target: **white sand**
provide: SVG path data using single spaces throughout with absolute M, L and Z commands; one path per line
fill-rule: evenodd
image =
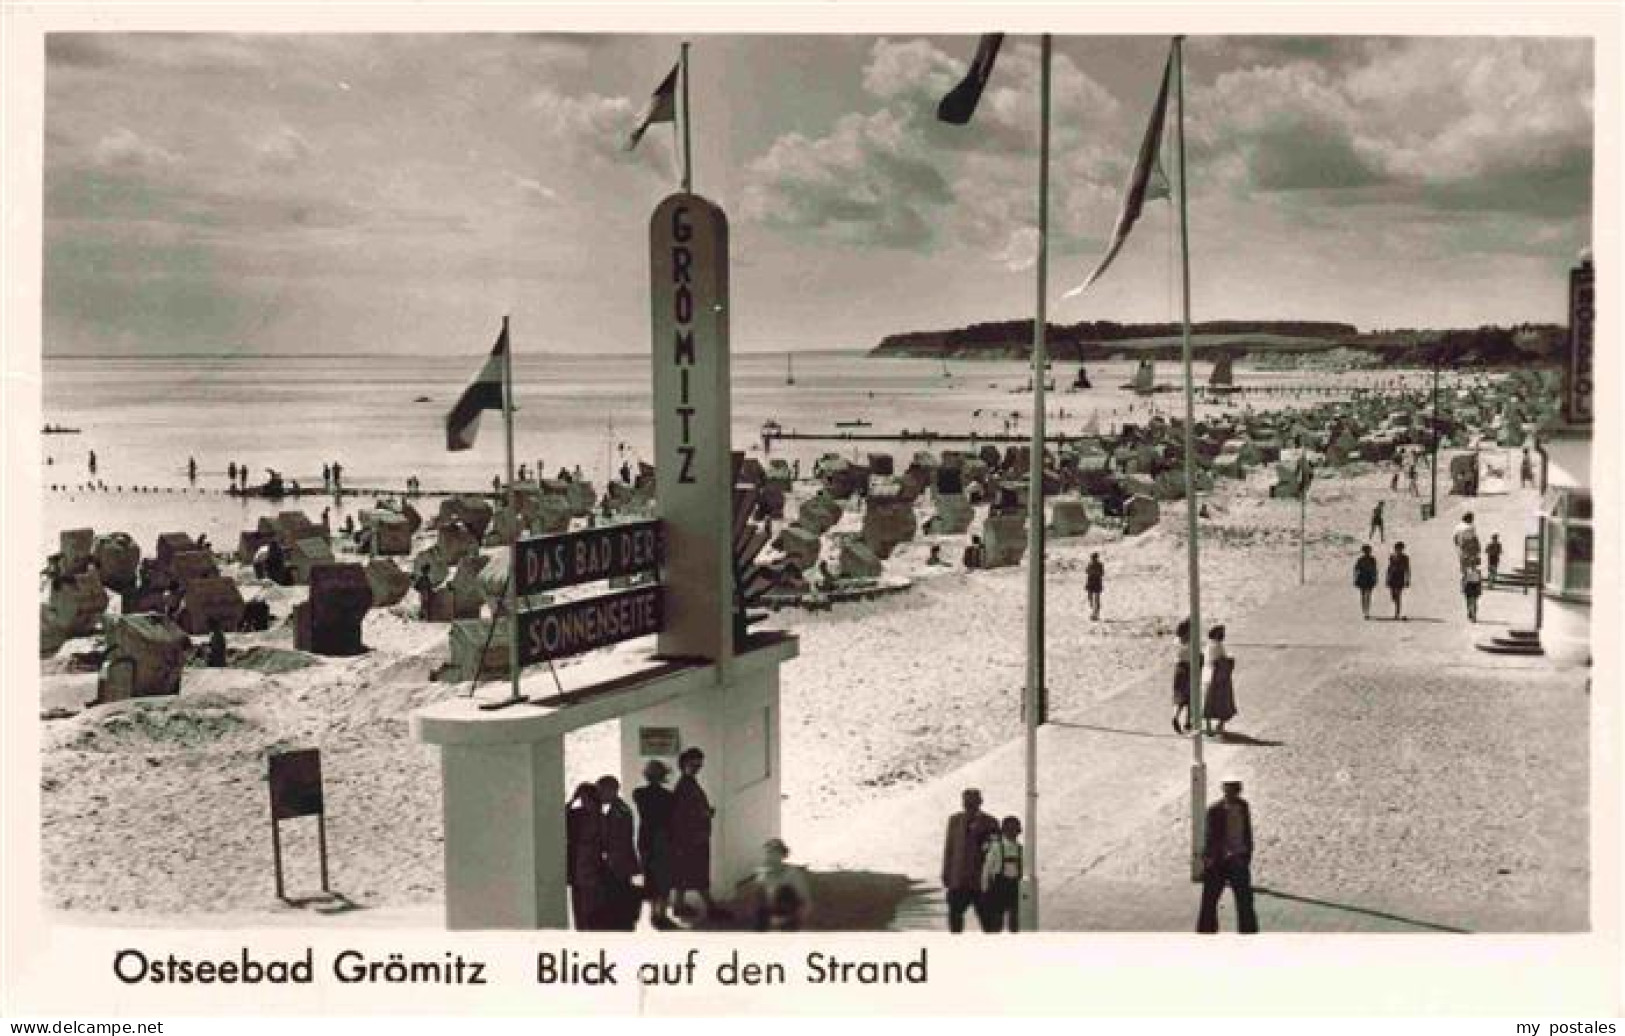
M 446 656 L 446 627 L 418 623 L 407 604 L 369 614 L 363 636 L 372 653 L 352 659 L 324 659 L 293 652 L 291 626 L 233 639 L 233 650 L 259 645 L 253 668 L 189 670 L 182 695 L 95 708 L 46 724 L 42 765 L 44 880 L 49 903 L 65 909 L 158 914 L 288 910 L 272 899 L 264 756 L 268 748 L 316 746 L 323 750 L 334 885 L 364 907 L 397 907 L 434 901 L 441 888 L 439 778 L 434 751 L 410 738 L 408 717 L 414 708 L 467 689 L 428 682 L 428 672 Z M 817 613 L 779 612 L 772 621 L 801 635 L 801 655 L 784 672 L 785 833 L 837 817 L 857 803 L 900 792 L 975 758 L 1017 733 L 1024 660 L 1025 568 L 966 572 L 956 565 L 965 537 L 943 537 L 949 570 L 925 567 L 930 538 L 901 546 L 886 571 L 916 579 L 910 592 Z M 1054 719 L 1081 718 L 1089 704 L 1164 661 L 1186 602 L 1184 504 L 1171 504 L 1160 527 L 1131 541 L 1098 527 L 1085 538 L 1053 542 L 1048 567 L 1049 675 Z M 1297 502 L 1266 499 L 1267 474 L 1243 484 L 1220 480 L 1203 534 L 1203 624 L 1241 615 L 1296 578 Z M 1310 512 L 1310 563 L 1345 563 L 1369 506 L 1330 478 L 1315 485 Z M 607 724 L 570 737 L 570 780 L 590 778 L 617 766 L 616 732 Z M 315 888 L 313 822 L 284 824 L 290 892 Z M 42 704 L 55 706 L 90 699 L 95 677 L 54 660 L 43 667 Z M 1088 621 L 1081 571 L 1091 549 L 1101 551 L 1107 567 L 1104 622 Z M 271 591 L 279 622 L 304 592 L 298 588 Z M 1169 709 L 1161 693 L 1145 707 L 1157 716 Z

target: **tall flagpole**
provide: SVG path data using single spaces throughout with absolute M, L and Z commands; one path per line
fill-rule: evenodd
M 508 658 L 511 677 L 511 700 L 523 701 L 520 685 L 519 647 L 520 630 L 517 609 L 518 534 L 519 510 L 515 480 L 513 422 L 514 398 L 512 367 L 513 342 L 509 332 L 509 318 L 505 315 L 503 319 L 503 338 L 507 346 L 504 350 L 502 371 L 504 424 L 505 428 L 505 459 L 510 527 L 508 540 L 509 554 L 509 571 L 506 583 L 506 609 L 509 623 Z
M 1028 539 L 1028 605 L 1027 682 L 1022 709 L 1025 729 L 1025 825 L 1027 841 L 1021 900 L 1023 930 L 1039 930 L 1037 861 L 1038 855 L 1037 727 L 1047 716 L 1045 682 L 1045 544 L 1043 480 L 1044 469 L 1047 279 L 1047 256 L 1051 35 L 1041 35 L 1040 161 L 1039 165 L 1037 283 L 1032 356 L 1034 409 L 1029 464 Z
M 681 82 L 682 169 L 681 190 L 686 193 L 692 192 L 692 175 L 690 135 L 689 76 L 689 43 L 685 41 L 680 46 Z
M 1201 649 L 1203 638 L 1200 610 L 1196 484 L 1194 474 L 1194 407 L 1190 307 L 1190 279 L 1184 123 L 1183 58 L 1183 36 L 1175 36 L 1173 43 L 1174 49 L 1178 119 L 1176 125 L 1182 279 L 1182 351 L 1185 409 L 1183 464 L 1187 505 L 1188 566 L 1190 635 L 1188 656 L 1190 697 L 1189 713 L 1192 730 L 1193 758 L 1191 769 L 1191 870 L 1193 881 L 1201 878 L 1205 831 L 1206 769 L 1203 754 L 1202 685 Z

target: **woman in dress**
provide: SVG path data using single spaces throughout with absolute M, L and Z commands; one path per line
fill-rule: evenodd
M 637 847 L 644 873 L 644 896 L 650 903 L 651 923 L 656 929 L 669 930 L 675 926 L 668 916 L 667 898 L 671 888 L 671 829 L 674 794 L 664 784 L 671 770 L 662 760 L 650 759 L 643 772 L 647 783 L 634 791 L 633 796 L 639 818 Z
M 704 763 L 704 752 L 692 747 L 681 752 L 678 760 L 680 776 L 673 790 L 672 811 L 670 830 L 672 911 L 679 916 L 689 916 L 684 895 L 690 890 L 697 892 L 704 903 L 707 917 L 727 915 L 714 902 L 709 891 L 710 869 L 711 827 L 715 812 L 696 778 Z
M 1222 737 L 1225 731 L 1225 724 L 1237 714 L 1234 696 L 1232 676 L 1234 663 L 1225 646 L 1226 628 L 1221 624 L 1211 628 L 1208 637 L 1207 659 L 1208 673 L 1203 709 L 1205 733 Z M 1212 721 L 1217 723 L 1216 729 Z
M 1403 609 L 1403 593 L 1410 585 L 1410 559 L 1404 552 L 1405 544 L 1397 541 L 1388 561 L 1385 579 L 1394 607 L 1394 620 L 1404 620 Z
M 1362 545 L 1361 554 L 1355 561 L 1353 573 L 1354 584 L 1359 593 L 1363 620 L 1369 618 L 1371 599 L 1373 591 L 1378 581 L 1378 567 L 1370 545 Z

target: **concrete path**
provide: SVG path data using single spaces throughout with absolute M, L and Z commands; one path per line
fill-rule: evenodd
M 1390 514 L 1390 527 L 1413 557 L 1413 589 L 1407 596 L 1408 622 L 1361 621 L 1350 570 L 1310 573 L 1310 581 L 1244 618 L 1202 616 L 1227 625 L 1240 711 L 1227 741 L 1206 740 L 1207 800 L 1217 797 L 1220 778 L 1242 778 L 1255 815 L 1258 910 L 1265 931 L 1575 931 L 1588 927 L 1588 711 L 1584 670 L 1558 670 L 1547 659 L 1492 656 L 1474 649 L 1474 640 L 1501 627 L 1530 625 L 1535 598 L 1519 591 L 1488 591 L 1476 626 L 1466 620 L 1449 533 L 1464 509 L 1475 511 L 1482 536 L 1519 544 L 1536 495 L 1524 490 L 1510 496 L 1447 501 L 1434 522 Z M 1039 735 L 1041 924 L 1049 930 L 1190 931 L 1199 891 L 1189 878 L 1192 739 L 1171 730 L 1170 685 L 1175 646 L 1171 637 L 1153 674 L 1086 709 L 1069 705 L 1065 687 L 1052 687 L 1052 721 Z M 1018 740 L 924 787 L 791 837 L 819 850 L 804 861 L 819 871 L 861 870 L 906 877 L 916 890 L 898 905 L 888 927 L 928 929 L 946 926 L 939 879 L 943 827 L 965 786 L 981 787 L 990 813 L 1023 813 L 1022 743 Z M 1392 614 L 1381 587 L 1372 612 Z M 1227 895 L 1222 922 L 1235 927 Z

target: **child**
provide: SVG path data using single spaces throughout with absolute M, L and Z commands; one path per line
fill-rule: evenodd
M 1020 841 L 1022 826 L 1018 817 L 1008 816 L 1003 819 L 998 834 L 988 840 L 984 853 L 981 883 L 984 914 L 984 930 L 990 932 L 1008 931 L 1019 932 L 1019 887 L 1023 872 L 1023 850 Z
M 1503 547 L 1497 534 L 1492 534 L 1489 544 L 1484 548 L 1488 564 L 1489 578 L 1492 583 L 1497 579 L 1499 564 L 1501 558 Z
M 1470 621 L 1476 623 L 1478 601 L 1482 591 L 1482 579 L 1479 568 L 1476 564 L 1472 564 L 1463 569 L 1462 580 L 1462 590 L 1466 604 L 1467 613 Z

